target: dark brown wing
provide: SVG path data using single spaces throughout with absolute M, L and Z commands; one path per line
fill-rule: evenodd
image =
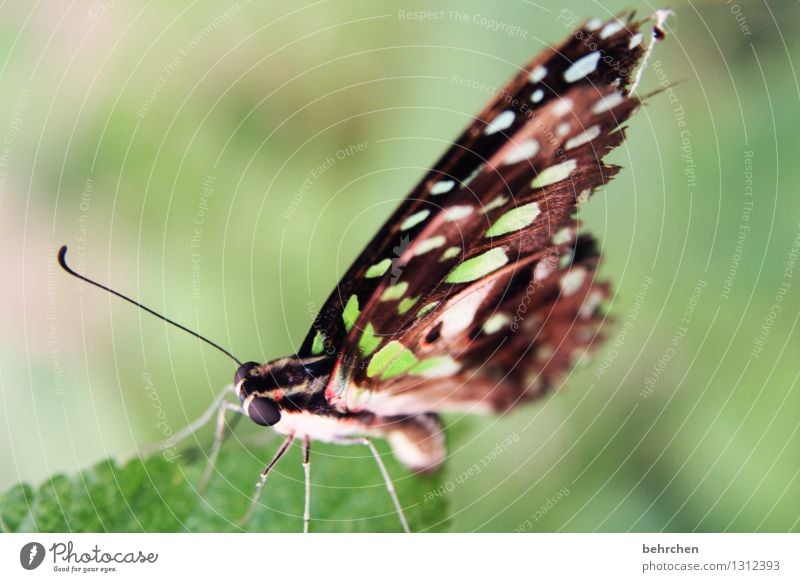
M 592 239 L 577 237 L 576 207 L 619 170 L 602 162 L 602 156 L 625 140 L 621 125 L 640 103 L 626 93 L 633 69 L 644 53 L 638 22 L 614 20 L 600 26 L 585 25 L 559 46 L 540 54 L 500 92 L 397 210 L 344 277 L 322 309 L 302 347 L 301 355 L 335 354 L 337 363 L 328 392 L 329 399 L 342 408 L 399 413 L 482 407 L 496 409 L 542 392 L 594 341 L 598 321 L 597 306 L 609 289 L 593 281 L 598 258 Z

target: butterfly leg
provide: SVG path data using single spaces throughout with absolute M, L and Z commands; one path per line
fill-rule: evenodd
M 239 413 L 234 419 L 230 428 L 233 429 L 240 419 L 243 413 L 241 405 L 228 402 L 222 402 L 218 407 L 214 442 L 203 474 L 199 484 L 200 493 L 204 493 L 211 476 L 216 466 L 216 462 L 223 443 L 230 431 L 227 430 L 226 417 L 226 412 L 230 410 Z
M 406 533 L 410 533 L 410 529 L 395 489 L 393 482 L 381 457 L 371 440 L 365 436 L 360 438 L 343 438 L 335 440 L 339 444 L 358 444 L 365 445 L 370 451 L 378 466 L 384 480 L 384 482 L 404 531 Z
M 182 429 L 177 432 L 167 441 L 158 446 L 161 448 L 168 446 L 173 447 L 190 437 L 209 422 L 222 405 L 226 398 L 231 394 L 235 394 L 234 387 L 230 384 L 217 396 L 213 402 L 198 418 Z
M 410 529 L 392 481 L 380 455 L 372 442 L 369 438 L 364 437 L 362 441 L 369 449 L 375 460 L 381 472 L 387 489 L 394 505 L 404 531 L 410 534 Z
M 216 412 L 217 418 L 215 436 L 210 455 L 199 484 L 199 491 L 204 492 L 214 468 L 221 446 L 230 431 L 226 431 L 225 418 L 225 412 L 229 410 L 243 415 L 242 407 L 237 403 L 226 402 L 225 399 L 231 394 L 235 394 L 234 386 L 230 385 L 217 396 L 213 402 L 198 418 L 176 433 L 167 441 L 158 446 L 158 449 L 173 448 L 194 434 L 211 421 Z M 237 416 L 231 424 L 230 428 L 233 429 L 242 416 Z M 153 450 L 145 449 L 148 453 Z
M 310 463 L 310 439 L 307 434 L 304 438 L 303 449 L 303 465 L 305 481 L 304 514 L 304 523 L 303 532 L 308 534 L 310 523 L 311 482 Z
M 257 505 L 262 492 L 267 477 L 269 473 L 278 461 L 286 452 L 294 439 L 294 435 L 288 435 L 283 442 L 273 457 L 260 476 L 259 481 L 256 485 L 256 491 L 253 496 L 250 504 L 245 514 L 239 521 L 239 525 L 244 525 L 248 523 Z

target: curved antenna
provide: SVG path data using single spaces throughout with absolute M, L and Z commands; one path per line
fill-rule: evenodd
M 75 277 L 112 294 L 140 308 L 166 322 L 190 334 L 215 348 L 226 355 L 233 360 L 241 367 L 242 362 L 227 350 L 192 330 L 164 316 L 136 301 L 119 292 L 80 274 L 67 265 L 66 260 L 67 246 L 65 245 L 60 248 L 58 255 L 58 261 L 60 265 L 66 272 Z

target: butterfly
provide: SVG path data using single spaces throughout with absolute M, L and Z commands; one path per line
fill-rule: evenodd
M 219 411 L 234 410 L 286 437 L 262 476 L 248 516 L 253 510 L 267 474 L 295 439 L 303 443 L 306 474 L 305 531 L 310 521 L 310 446 L 312 441 L 368 445 L 380 467 L 404 530 L 409 528 L 388 474 L 370 439 L 386 438 L 395 457 L 413 472 L 435 472 L 447 455 L 440 412 L 501 413 L 549 393 L 566 373 L 602 339 L 603 304 L 611 286 L 594 278 L 600 258 L 596 239 L 580 232 L 576 209 L 621 169 L 602 160 L 626 139 L 623 125 L 642 102 L 632 91 L 638 81 L 637 68 L 663 33 L 666 11 L 659 11 L 649 18 L 637 20 L 633 13 L 604 22 L 594 19 L 583 24 L 558 46 L 549 48 L 530 61 L 490 102 L 402 202 L 342 278 L 320 310 L 297 354 L 264 363 L 241 362 L 231 386 L 239 403 L 225 403 Z M 656 20 L 649 39 L 640 31 L 649 20 Z M 218 437 L 211 455 L 211 467 L 222 442 Z

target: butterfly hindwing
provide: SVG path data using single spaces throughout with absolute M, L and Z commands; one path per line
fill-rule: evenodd
M 501 409 L 547 390 L 595 340 L 600 319 L 598 307 L 609 288 L 593 280 L 599 256 L 592 238 L 577 235 L 576 207 L 619 170 L 603 163 L 602 157 L 625 139 L 622 125 L 640 103 L 626 92 L 633 69 L 644 53 L 639 21 L 615 19 L 605 24 L 587 23 L 560 46 L 538 56 L 499 93 L 398 208 L 337 286 L 318 316 L 300 351 L 302 356 L 328 354 L 337 360 L 327 394 L 332 404 L 351 410 L 366 409 L 388 415 L 455 409 Z

